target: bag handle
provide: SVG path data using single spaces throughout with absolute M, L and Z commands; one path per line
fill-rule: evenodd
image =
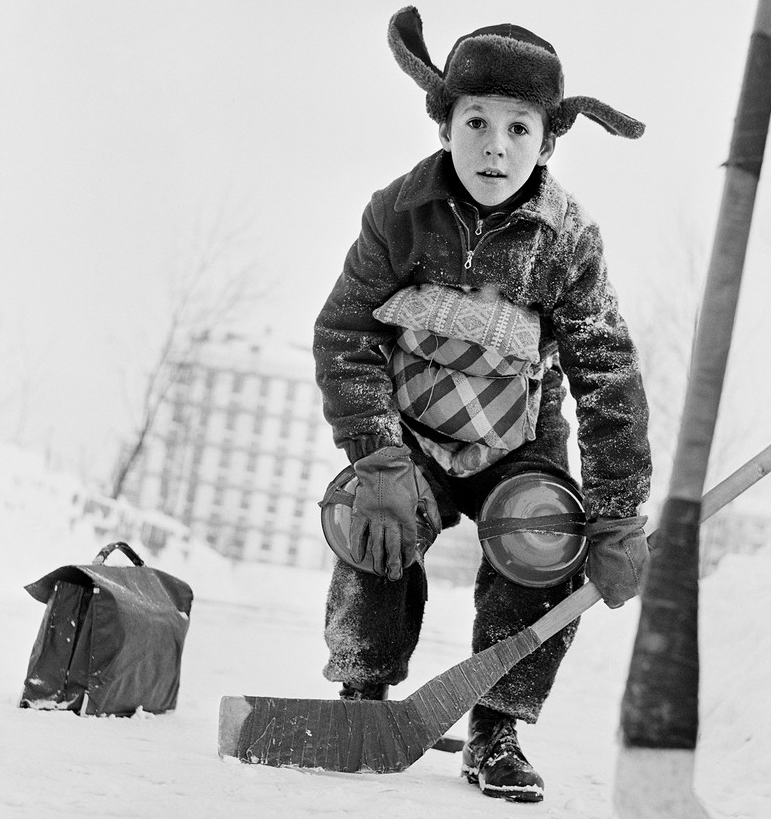
M 125 542 L 119 541 L 110 543 L 103 547 L 95 557 L 91 564 L 102 565 L 110 554 L 117 549 L 126 555 L 136 567 L 145 566 L 144 562 L 132 548 Z

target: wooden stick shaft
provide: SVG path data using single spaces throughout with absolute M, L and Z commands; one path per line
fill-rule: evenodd
M 702 500 L 700 521 L 705 521 L 753 485 L 771 471 L 771 444 L 759 453 L 708 492 Z M 601 599 L 600 590 L 590 581 L 552 609 L 531 627 L 541 642 L 551 637 L 582 614 Z
M 706 520 L 757 482 L 771 471 L 771 444 L 718 484 L 705 494 L 702 500 L 701 521 Z

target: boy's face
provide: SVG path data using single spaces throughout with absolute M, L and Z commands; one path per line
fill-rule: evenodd
M 528 179 L 536 165 L 545 165 L 554 151 L 556 139 L 553 134 L 545 134 L 544 119 L 540 108 L 529 102 L 502 96 L 461 96 L 455 104 L 449 125 L 446 121 L 439 126 L 440 141 L 445 150 L 451 153 L 454 168 L 461 182 L 476 202 L 488 207 L 500 204 L 517 192 Z

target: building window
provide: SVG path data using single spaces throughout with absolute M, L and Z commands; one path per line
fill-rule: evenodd
M 242 392 L 244 381 L 244 375 L 241 373 L 235 373 L 233 380 L 233 385 L 232 390 L 233 394 L 239 394 Z
M 236 426 L 237 415 L 237 411 L 233 409 L 229 409 L 226 415 L 226 419 L 225 428 L 229 431 L 235 430 Z
M 267 552 L 272 550 L 272 541 L 273 533 L 271 525 L 269 525 L 264 528 L 262 535 L 260 547 L 262 551 Z
M 223 447 L 220 454 L 219 467 L 225 469 L 229 468 L 231 461 L 231 456 L 232 452 L 229 447 Z
M 211 545 L 215 545 L 219 540 L 221 525 L 221 519 L 219 514 L 215 512 L 210 516 L 208 529 L 207 540 Z
M 228 551 L 228 555 L 234 558 L 240 558 L 243 554 L 245 542 L 243 533 L 236 533 L 232 540 Z
M 257 453 L 252 451 L 253 452 L 249 452 L 247 464 L 247 471 L 252 472 L 256 472 L 257 460 Z
M 264 376 L 261 378 L 259 395 L 264 398 L 269 395 L 271 378 L 268 376 Z
M 181 364 L 178 369 L 177 380 L 180 384 L 188 385 L 192 383 L 193 377 L 193 367 L 188 364 Z

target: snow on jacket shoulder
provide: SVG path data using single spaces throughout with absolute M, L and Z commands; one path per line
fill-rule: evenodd
M 637 506 L 647 498 L 651 473 L 647 428 L 647 406 L 635 350 L 608 279 L 599 228 L 543 167 L 536 193 L 511 214 L 490 216 L 481 223 L 475 209 L 455 201 L 443 166 L 448 160 L 441 150 L 417 165 L 412 171 L 374 194 L 363 215 L 361 233 L 347 255 L 343 270 L 316 321 L 314 345 L 317 379 L 336 444 L 344 448 L 351 462 L 383 446 L 401 444 L 400 416 L 392 397 L 393 390 L 382 348 L 393 343 L 395 329 L 377 321 L 371 313 L 405 286 L 427 283 L 468 288 L 493 287 L 512 302 L 536 310 L 541 318 L 541 350 L 558 345 L 560 360 L 577 403 L 578 439 L 582 455 L 582 484 L 588 515 L 635 515 Z

